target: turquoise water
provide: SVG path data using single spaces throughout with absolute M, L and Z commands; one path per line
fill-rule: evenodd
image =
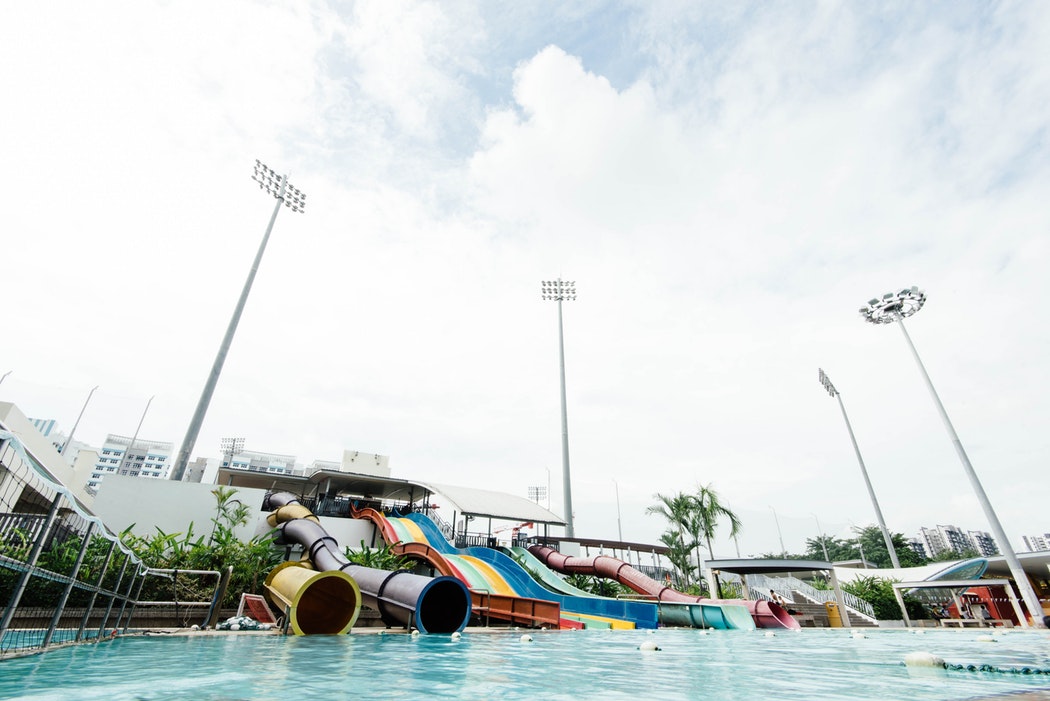
M 0 661 L 0 699 L 156 700 L 190 698 L 203 700 L 292 699 L 498 699 L 502 701 L 549 699 L 632 699 L 869 699 L 918 701 L 983 697 L 1014 691 L 1050 688 L 1050 675 L 906 668 L 901 661 L 914 650 L 934 653 L 952 664 L 1050 670 L 1050 636 L 1044 632 L 1010 633 L 987 643 L 974 631 L 931 631 L 919 636 L 907 631 L 865 631 L 866 639 L 853 639 L 848 631 L 824 629 L 781 632 L 770 638 L 762 631 L 704 631 L 662 629 L 655 631 L 531 631 L 532 642 L 521 641 L 522 632 L 464 633 L 462 637 L 358 634 L 336 637 L 287 637 L 270 634 L 182 637 L 153 635 L 64 648 L 29 657 Z M 648 641 L 660 646 L 659 652 L 638 649 Z

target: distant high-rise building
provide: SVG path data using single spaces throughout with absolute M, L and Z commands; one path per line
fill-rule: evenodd
M 983 531 L 969 531 L 967 535 L 972 547 L 983 557 L 988 557 L 1000 554 L 999 549 L 990 533 Z
M 1030 535 L 1022 536 L 1023 541 L 1027 549 L 1034 552 L 1039 551 L 1045 551 L 1050 550 L 1050 533 L 1045 533 L 1041 535 Z
M 918 538 L 913 538 L 906 541 L 906 545 L 914 552 L 921 557 L 927 557 L 926 551 L 924 547 L 924 543 L 922 539 Z
M 991 535 L 983 531 L 971 531 L 967 532 L 953 525 L 939 525 L 934 528 L 921 527 L 918 540 L 926 557 L 934 558 L 948 552 L 960 555 L 972 550 L 985 557 L 998 554 L 999 549 Z
M 184 477 L 184 482 L 201 483 L 205 472 L 208 466 L 208 459 L 203 457 L 199 457 L 188 465 Z
M 109 474 L 119 474 L 127 476 L 166 479 L 171 468 L 170 462 L 174 445 L 170 442 L 136 439 L 133 448 L 128 448 L 132 438 L 110 434 L 99 452 L 99 456 L 87 485 L 88 489 L 92 491 L 97 490 L 103 479 Z
M 222 457 L 221 466 L 224 469 L 244 470 L 277 474 L 302 474 L 302 470 L 297 468 L 295 455 L 272 454 L 256 451 L 242 450 L 233 455 L 227 454 Z

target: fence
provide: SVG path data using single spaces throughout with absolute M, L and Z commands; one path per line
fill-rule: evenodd
M 0 655 L 45 648 L 55 644 L 97 640 L 129 628 L 140 600 L 149 600 L 153 608 L 141 611 L 135 622 L 158 620 L 157 597 L 169 608 L 174 603 L 176 619 L 191 615 L 203 624 L 207 617 L 193 603 L 211 593 L 212 604 L 206 615 L 212 617 L 219 587 L 201 586 L 199 580 L 219 573 L 180 573 L 174 573 L 149 569 L 64 487 L 51 479 L 48 472 L 14 435 L 0 429 L 0 603 L 5 604 L 0 621 Z M 171 611 L 165 611 L 166 621 L 171 621 Z

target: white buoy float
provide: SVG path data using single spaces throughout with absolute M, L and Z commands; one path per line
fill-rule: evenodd
M 981 642 L 998 642 L 993 635 L 981 635 L 976 638 L 976 641 Z
M 642 643 L 639 647 L 639 650 L 646 652 L 659 651 L 660 649 L 654 641 L 648 640 Z
M 458 640 L 462 637 L 460 632 L 456 631 L 457 632 L 453 632 L 450 636 L 452 640 Z
M 911 667 L 938 667 L 943 668 L 945 665 L 945 660 L 931 653 L 922 651 L 918 651 L 907 654 L 904 659 L 905 665 Z
M 528 634 L 524 634 L 520 636 L 519 640 L 524 643 L 527 642 L 532 642 L 534 638 L 530 635 Z

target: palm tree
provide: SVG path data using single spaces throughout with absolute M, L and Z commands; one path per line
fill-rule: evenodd
M 730 537 L 734 538 L 739 535 L 741 528 L 741 523 L 739 518 L 727 505 L 722 502 L 720 497 L 710 485 L 700 485 L 697 493 L 692 497 L 693 505 L 693 517 L 697 531 L 697 539 L 702 535 L 706 543 L 710 558 L 713 559 L 712 540 L 716 533 L 719 521 L 723 518 L 728 519 L 730 526 Z
M 660 540 L 667 548 L 666 556 L 675 570 L 679 573 L 684 587 L 689 588 L 694 568 L 690 561 L 690 548 L 684 548 L 679 534 L 670 528 L 660 536 Z
M 741 527 L 740 519 L 728 506 L 723 503 L 715 490 L 709 484 L 699 486 L 697 493 L 691 497 L 692 507 L 690 518 L 690 530 L 696 542 L 698 563 L 701 562 L 699 550 L 701 536 L 706 542 L 709 553 L 709 559 L 714 559 L 712 541 L 715 536 L 719 521 L 724 518 L 730 522 L 730 537 L 734 538 L 739 534 Z M 714 590 L 713 595 L 720 593 L 720 585 L 715 574 Z
M 677 534 L 680 552 L 687 553 L 692 544 L 686 546 L 685 534 L 689 529 L 689 525 L 693 508 L 693 496 L 680 492 L 672 496 L 657 493 L 653 496 L 660 502 L 647 508 L 645 513 L 662 515 Z M 683 571 L 687 584 L 689 580 L 688 573 Z

